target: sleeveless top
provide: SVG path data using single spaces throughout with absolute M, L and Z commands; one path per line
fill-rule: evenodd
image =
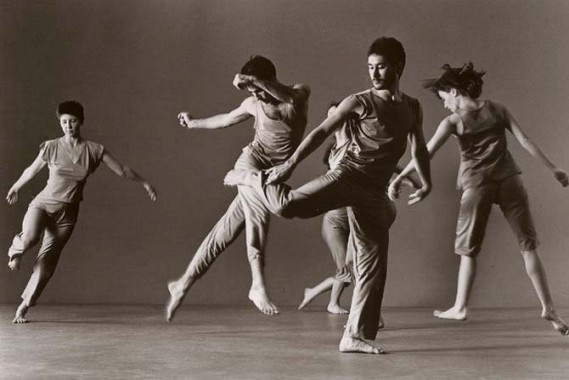
M 282 119 L 278 120 L 272 119 L 267 116 L 262 106 L 262 102 L 255 99 L 255 103 L 256 111 L 254 129 L 255 127 L 255 135 L 253 140 L 248 146 L 251 152 L 263 161 L 273 166 L 282 163 L 292 155 L 302 140 L 305 130 L 307 122 L 306 116 L 302 111 L 295 108 L 294 105 L 286 104 Z
M 378 186 L 385 187 L 392 175 L 398 162 L 406 150 L 408 135 L 418 120 L 419 102 L 415 99 L 404 94 L 401 102 L 396 102 L 389 100 L 385 100 L 376 95 L 370 89 L 353 95 L 363 110 L 354 124 L 352 130 L 352 141 L 341 163 L 361 170 Z
M 326 149 L 324 157 L 324 162 L 328 167 L 329 169 L 333 169 L 337 167 L 346 153 L 351 144 L 352 135 L 351 131 L 357 121 L 358 115 L 354 113 L 349 117 L 341 128 L 337 133 L 345 134 L 345 141 L 339 146 L 337 140 L 331 145 Z
M 97 143 L 85 140 L 81 141 L 74 151 L 66 144 L 63 137 L 57 139 L 46 141 L 40 145 L 41 153 L 41 158 L 47 163 L 49 171 L 49 175 L 47 183 L 44 189 L 38 194 L 36 198 L 41 200 L 54 202 L 73 203 L 80 202 L 83 198 L 83 190 L 88 176 L 95 171 L 101 162 L 104 151 L 104 147 Z
M 461 117 L 464 130 L 462 134 L 457 136 L 460 148 L 461 159 L 457 183 L 458 188 L 463 190 L 467 188 L 480 186 L 491 181 L 498 181 L 521 172 L 507 148 L 506 129 L 510 129 L 505 108 L 498 104 L 487 100 L 480 109 L 472 111 L 459 110 L 455 112 Z

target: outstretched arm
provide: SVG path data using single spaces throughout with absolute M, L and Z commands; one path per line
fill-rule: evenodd
M 106 166 L 119 176 L 135 182 L 141 183 L 147 192 L 151 200 L 154 201 L 157 199 L 157 194 L 154 188 L 144 179 L 132 169 L 125 165 L 124 165 L 112 156 L 109 152 L 105 150 L 103 154 L 102 161 Z
M 178 118 L 180 125 L 189 129 L 218 129 L 233 126 L 252 117 L 253 113 L 252 108 L 252 98 L 247 98 L 242 102 L 240 106 L 228 113 L 220 114 L 211 117 L 200 119 L 193 118 L 188 112 L 181 112 L 178 114 Z
M 355 112 L 359 106 L 354 96 L 350 96 L 340 103 L 336 110 L 329 116 L 317 127 L 309 133 L 296 150 L 294 154 L 285 162 L 268 170 L 268 175 L 267 184 L 285 182 L 290 176 L 298 164 L 320 146 L 326 139 L 330 135 L 344 123 L 352 112 Z
M 234 86 L 243 91 L 248 86 L 254 86 L 266 92 L 276 99 L 281 102 L 292 104 L 303 102 L 307 100 L 310 94 L 310 90 L 309 86 L 303 84 L 299 84 L 292 86 L 288 86 L 281 83 L 276 80 L 262 80 L 253 75 L 237 74 L 236 75 L 233 82 Z
M 7 195 L 6 199 L 9 204 L 15 204 L 18 200 L 18 194 L 19 190 L 39 173 L 47 164 L 41 157 L 44 152 L 40 152 L 39 154 L 30 166 L 25 169 L 22 174 L 19 178 L 13 185 L 10 189 Z
M 507 116 L 510 130 L 523 148 L 536 158 L 544 165 L 552 171 L 557 181 L 564 187 L 569 186 L 569 179 L 566 171 L 556 166 L 546 154 L 541 150 L 537 144 L 530 140 L 510 113 L 508 111 Z

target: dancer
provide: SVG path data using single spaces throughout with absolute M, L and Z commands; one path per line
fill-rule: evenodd
M 334 276 L 328 277 L 313 287 L 304 289 L 304 297 L 298 308 L 300 311 L 321 294 L 331 290 L 329 302 L 327 306 L 327 311 L 332 314 L 348 314 L 348 310 L 340 306 L 340 298 L 344 289 L 353 282 L 353 247 L 348 246 L 350 233 L 347 210 L 345 207 L 329 211 L 324 214 L 322 226 L 322 237 L 329 249 L 337 269 Z M 351 128 L 357 121 L 357 115 L 348 119 L 345 124 L 333 134 L 334 143 L 326 149 L 323 161 L 329 170 L 335 168 L 345 153 L 351 141 Z M 417 189 L 421 187 L 420 183 L 410 176 L 403 179 L 403 184 Z M 329 108 L 327 116 L 331 115 L 336 109 L 339 103 L 334 101 Z M 383 320 L 380 315 L 379 328 L 384 326 Z M 401 169 L 396 167 L 395 172 L 400 173 Z
M 267 169 L 282 162 L 290 157 L 302 139 L 307 121 L 308 100 L 310 92 L 309 86 L 301 84 L 290 86 L 284 85 L 277 80 L 275 67 L 269 59 L 261 56 L 253 56 L 235 77 L 233 85 L 241 90 L 247 91 L 250 95 L 233 111 L 203 119 L 194 119 L 185 111 L 178 115 L 181 126 L 191 129 L 215 129 L 233 126 L 253 117 L 255 121 L 255 135 L 253 141 L 245 148 L 235 164 L 235 169 Z M 225 214 L 216 224 L 201 244 L 181 277 L 168 283 L 170 297 L 166 309 L 166 320 L 171 321 L 188 291 L 196 280 L 202 277 L 220 254 L 235 240 L 245 227 L 247 252 L 252 274 L 252 283 L 248 296 L 258 309 L 266 315 L 278 314 L 279 310 L 268 296 L 263 273 L 264 252 L 269 225 L 270 213 L 256 193 L 248 187 L 240 187 L 237 195 Z
M 471 62 L 461 67 L 443 66 L 443 73 L 439 78 L 426 81 L 424 86 L 437 95 L 452 114 L 442 121 L 428 144 L 431 158 L 452 134 L 458 138 L 461 156 L 458 186 L 463 191 L 456 231 L 455 253 L 461 256 L 458 277 L 456 300 L 453 307 L 445 311 L 435 310 L 434 315 L 441 319 L 466 320 L 468 302 L 477 271 L 476 259 L 482 244 L 489 215 L 493 204 L 498 204 L 518 240 L 518 245 L 524 261 L 527 273 L 534 287 L 542 306 L 542 318 L 551 322 L 556 330 L 565 335 L 569 335 L 569 326 L 556 314 L 549 288 L 546 273 L 537 250 L 538 241 L 529 207 L 528 197 L 520 177 L 520 171 L 507 148 L 506 130 L 511 132 L 523 148 L 552 171 L 556 180 L 565 188 L 569 183 L 567 173 L 556 166 L 536 144 L 528 138 L 506 107 L 493 101 L 478 99 L 482 91 L 484 71 L 475 71 Z M 399 182 L 414 169 L 411 162 L 405 169 L 390 185 L 389 193 L 392 199 L 399 197 Z
M 242 185 L 251 186 L 263 199 L 272 212 L 287 218 L 297 217 L 309 218 L 340 207 L 348 207 L 350 230 L 357 250 L 354 254 L 354 270 L 355 284 L 348 322 L 339 346 L 340 352 L 354 352 L 378 354 L 384 351 L 365 341 L 375 339 L 377 331 L 386 276 L 389 229 L 395 217 L 395 208 L 386 193 L 388 183 L 398 161 L 405 152 L 407 137 L 412 144 L 411 152 L 419 168 L 418 173 L 423 186 L 413 194 L 414 201 L 418 202 L 430 192 L 429 160 L 422 132 L 422 114 L 419 102 L 405 94 L 399 89 L 399 81 L 405 65 L 405 52 L 400 42 L 391 37 L 381 37 L 372 43 L 368 51 L 368 69 L 373 88 L 349 96 L 342 101 L 335 112 L 317 127 L 306 137 L 292 156 L 282 164 L 265 172 L 238 170 L 229 171 L 224 182 L 231 186 Z M 289 178 L 296 166 L 319 146 L 324 140 L 344 123 L 352 113 L 358 114 L 358 121 L 352 131 L 352 142 L 337 166 L 325 174 L 294 190 L 281 182 Z
M 46 166 L 50 169 L 46 187 L 32 200 L 23 220 L 22 232 L 16 235 L 8 252 L 10 269 L 18 271 L 23 254 L 35 245 L 43 234 L 43 240 L 33 269 L 33 273 L 22 295 L 22 303 L 18 306 L 13 323 L 27 323 L 25 316 L 29 308 L 35 305 L 39 297 L 55 271 L 62 251 L 71 235 L 77 220 L 80 202 L 83 198 L 83 191 L 88 176 L 92 174 L 102 162 L 119 176 L 142 184 L 152 201 L 156 201 L 157 195 L 153 187 L 132 169 L 119 162 L 102 145 L 82 138 L 81 130 L 84 120 L 84 110 L 82 105 L 75 101 L 65 101 L 58 105 L 56 114 L 64 134 L 62 137 L 42 143 L 39 154 L 32 164 L 26 169 L 9 191 L 6 199 L 9 204 L 17 203 L 19 190 Z

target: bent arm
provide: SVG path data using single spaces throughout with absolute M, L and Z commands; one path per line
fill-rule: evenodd
M 336 110 L 319 125 L 309 133 L 296 150 L 294 154 L 287 160 L 294 168 L 296 166 L 314 151 L 336 130 L 345 122 L 352 113 L 356 111 L 359 105 L 358 104 L 354 97 L 349 97 L 340 103 Z
M 252 98 L 248 98 L 243 101 L 239 107 L 227 113 L 220 114 L 206 118 L 199 119 L 195 119 L 190 116 L 188 112 L 181 112 L 178 116 L 181 125 L 190 129 L 219 129 L 233 126 L 252 117 Z
M 151 200 L 155 201 L 157 198 L 157 194 L 154 188 L 142 177 L 131 168 L 123 164 L 113 157 L 109 152 L 105 150 L 102 157 L 102 162 L 117 175 L 123 178 L 130 180 L 134 182 L 141 183 L 147 192 Z
M 8 203 L 12 204 L 18 201 L 18 193 L 21 188 L 35 177 L 47 164 L 42 158 L 43 152 L 40 152 L 32 164 L 25 169 L 17 181 L 13 184 L 8 193 L 7 198 Z

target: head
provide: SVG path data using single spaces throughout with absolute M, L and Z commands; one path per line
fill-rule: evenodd
M 273 63 L 269 59 L 259 55 L 255 55 L 250 57 L 250 58 L 241 69 L 241 74 L 254 76 L 260 80 L 271 81 L 276 81 L 276 69 Z M 254 86 L 249 86 L 245 89 L 250 92 L 254 97 L 262 101 L 267 102 L 274 101 L 274 98 L 262 90 Z
M 443 72 L 439 78 L 425 80 L 422 86 L 432 92 L 444 102 L 444 107 L 453 112 L 457 110 L 460 97 L 466 97 L 474 100 L 479 98 L 482 92 L 484 71 L 478 71 L 474 70 L 473 64 L 470 62 L 460 67 L 452 67 L 446 63 L 442 68 Z
M 57 106 L 56 115 L 60 123 L 60 125 L 64 133 L 73 137 L 76 137 L 80 135 L 80 128 L 84 121 L 84 111 L 83 107 L 79 102 L 75 101 L 64 101 Z
M 368 50 L 368 71 L 374 88 L 378 90 L 387 89 L 392 89 L 402 75 L 406 61 L 406 55 L 402 44 L 394 38 L 390 37 L 380 37 L 371 44 Z

